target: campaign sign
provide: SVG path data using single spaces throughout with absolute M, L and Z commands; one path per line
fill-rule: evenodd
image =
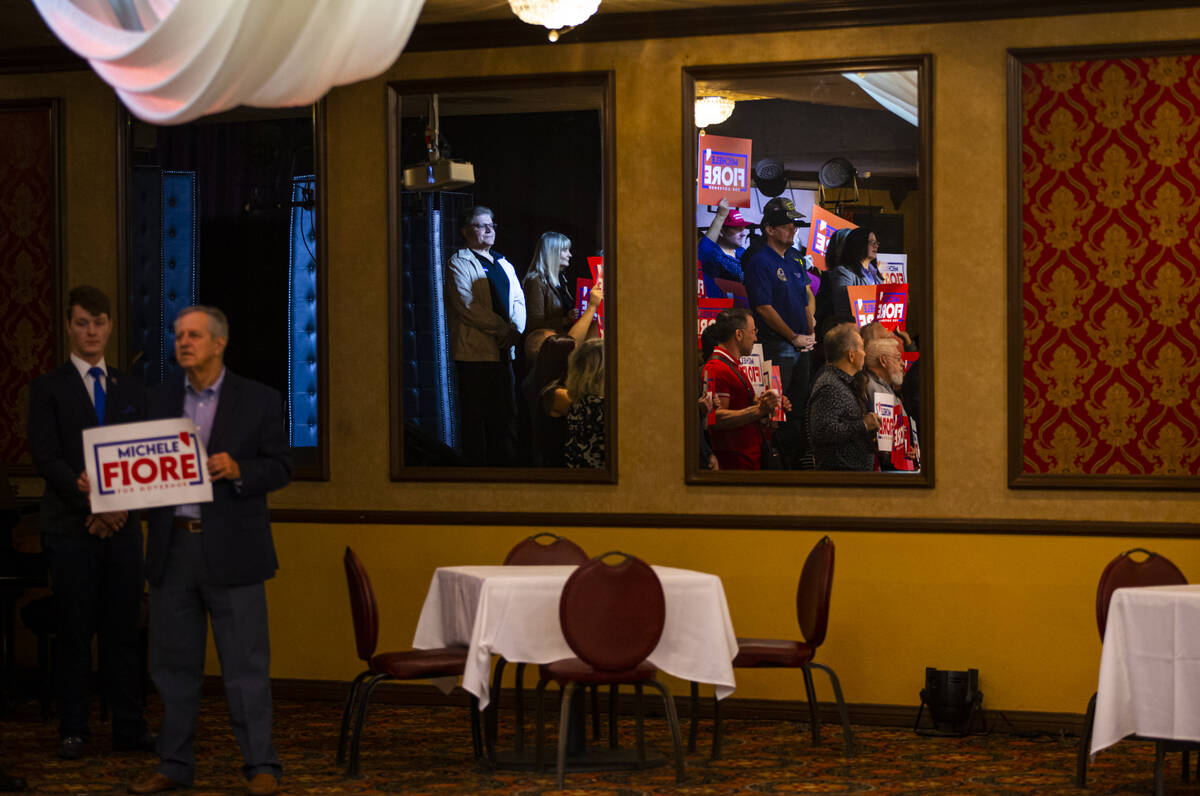
M 108 425 L 86 429 L 83 433 L 86 472 L 90 483 L 90 505 L 93 513 L 212 501 L 212 486 L 207 473 L 207 458 L 192 421 L 186 417 L 160 420 Z
M 705 328 L 712 324 L 720 312 L 733 306 L 733 300 L 722 298 L 699 298 L 698 302 L 697 315 L 697 341 L 699 350 L 703 350 L 703 345 L 700 338 Z
M 764 373 L 764 361 L 761 353 L 754 353 L 750 355 L 740 357 L 740 369 L 753 389 L 755 396 L 759 395 L 765 390 Z
M 876 312 L 876 285 L 854 285 L 847 288 L 851 311 L 855 318 L 857 323 L 860 328 L 874 321 Z
M 905 328 L 906 313 L 908 296 L 908 284 L 882 284 L 876 286 L 875 317 L 882 325 L 890 331 Z
M 713 427 L 715 424 L 716 409 L 718 408 L 718 402 L 714 379 L 706 372 L 704 373 L 705 381 L 705 390 L 713 405 L 713 409 L 706 413 L 706 427 Z
M 881 391 L 874 394 L 874 411 L 880 417 L 881 425 L 877 433 L 878 450 L 882 452 L 891 452 L 893 447 L 893 439 L 895 434 L 897 409 L 895 397 Z
M 773 364 L 770 368 L 770 389 L 774 390 L 782 397 L 783 391 L 781 379 L 780 367 Z M 781 423 L 786 420 L 782 400 L 781 400 L 776 409 L 771 419 Z
M 586 310 L 588 305 L 590 293 L 595 282 L 591 280 L 577 279 L 576 292 L 576 304 L 578 311 L 581 316 Z M 596 307 L 595 320 L 598 326 L 599 336 L 603 338 L 604 326 L 604 315 L 603 317 L 604 304 L 602 300 L 601 303 Z
M 907 283 L 907 254 L 892 254 L 878 253 L 876 259 L 876 265 L 885 283 Z
M 895 470 L 902 471 L 913 471 L 917 470 L 916 453 L 914 446 L 910 445 L 910 433 L 911 421 L 901 407 L 897 411 L 896 425 L 893 437 L 893 443 L 891 455 L 891 463 Z
M 702 265 L 698 259 L 697 272 L 697 277 L 698 281 L 697 286 L 697 294 L 698 298 L 706 298 L 707 296 L 704 277 L 702 267 Z
M 731 207 L 747 207 L 751 206 L 750 171 L 752 140 L 709 135 L 699 137 L 699 165 L 697 202 L 701 205 L 717 205 L 723 197 Z
M 587 260 L 593 283 L 602 282 L 603 278 L 603 264 L 604 258 L 600 256 L 588 256 Z
M 814 203 L 811 213 L 810 229 L 807 245 L 808 254 L 812 257 L 814 265 L 821 271 L 827 270 L 826 255 L 833 233 L 840 229 L 848 229 L 857 228 L 856 224 L 844 219 Z

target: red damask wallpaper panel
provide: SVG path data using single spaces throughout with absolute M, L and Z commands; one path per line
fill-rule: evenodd
M 25 432 L 30 380 L 56 366 L 58 337 L 57 294 L 59 277 L 56 104 L 52 99 L 0 103 L 0 459 L 11 472 L 32 472 Z
M 1182 485 L 1179 479 L 1200 474 L 1200 168 L 1200 55 L 1032 61 L 1020 64 L 1020 277 L 1021 369 L 1020 476 L 1114 476 L 1125 486 Z M 1114 479 L 1097 479 L 1096 486 L 1110 485 Z

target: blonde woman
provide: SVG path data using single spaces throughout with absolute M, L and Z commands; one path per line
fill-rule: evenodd
M 561 233 L 549 231 L 540 236 L 536 251 L 522 284 L 527 306 L 527 330 L 551 329 L 558 334 L 567 330 L 574 294 L 566 283 L 563 272 L 568 266 L 572 256 L 570 239 Z
M 604 343 L 602 339 L 590 339 L 576 347 L 569 357 L 566 385 L 571 404 L 567 414 L 567 434 L 564 452 L 566 466 L 573 468 L 599 468 L 605 465 L 605 384 Z

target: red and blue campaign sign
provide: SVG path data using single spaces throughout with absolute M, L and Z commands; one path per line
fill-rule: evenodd
M 581 317 L 586 310 L 589 302 L 591 290 L 595 283 L 593 280 L 576 279 L 576 306 Z M 604 326 L 604 304 L 602 300 L 596 309 L 595 320 L 598 328 L 599 336 L 603 338 Z
M 192 421 L 186 418 L 109 425 L 88 429 L 83 432 L 86 471 L 89 479 L 91 508 L 94 513 L 179 504 L 210 502 L 212 498 L 211 482 L 207 473 L 207 458 Z
M 846 287 L 851 310 L 859 327 L 863 327 L 875 320 L 876 312 L 877 286 L 871 285 L 854 285 Z
M 811 224 L 807 246 L 808 252 L 812 257 L 815 266 L 822 271 L 827 270 L 826 256 L 831 238 L 836 231 L 842 229 L 854 229 L 857 225 L 826 210 L 815 203 L 811 211 Z
M 908 293 L 908 285 L 903 283 L 884 283 L 876 286 L 877 291 L 876 296 L 875 319 L 891 331 L 905 328 Z
M 722 298 L 699 298 L 697 312 L 697 338 L 698 350 L 703 348 L 700 336 L 706 327 L 712 324 L 721 310 L 732 308 L 734 303 L 732 299 Z
M 699 137 L 698 205 L 717 205 L 723 197 L 731 207 L 749 207 L 751 202 L 750 191 L 750 171 L 752 140 L 709 135 Z

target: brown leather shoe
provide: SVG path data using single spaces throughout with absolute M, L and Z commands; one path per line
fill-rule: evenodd
M 149 794 L 160 793 L 175 790 L 184 786 L 161 773 L 156 772 L 131 784 L 128 788 L 128 793 L 135 794 Z
M 253 777 L 247 784 L 247 793 L 251 796 L 270 796 L 277 793 L 279 787 L 277 778 L 272 774 L 265 772 L 260 772 Z

